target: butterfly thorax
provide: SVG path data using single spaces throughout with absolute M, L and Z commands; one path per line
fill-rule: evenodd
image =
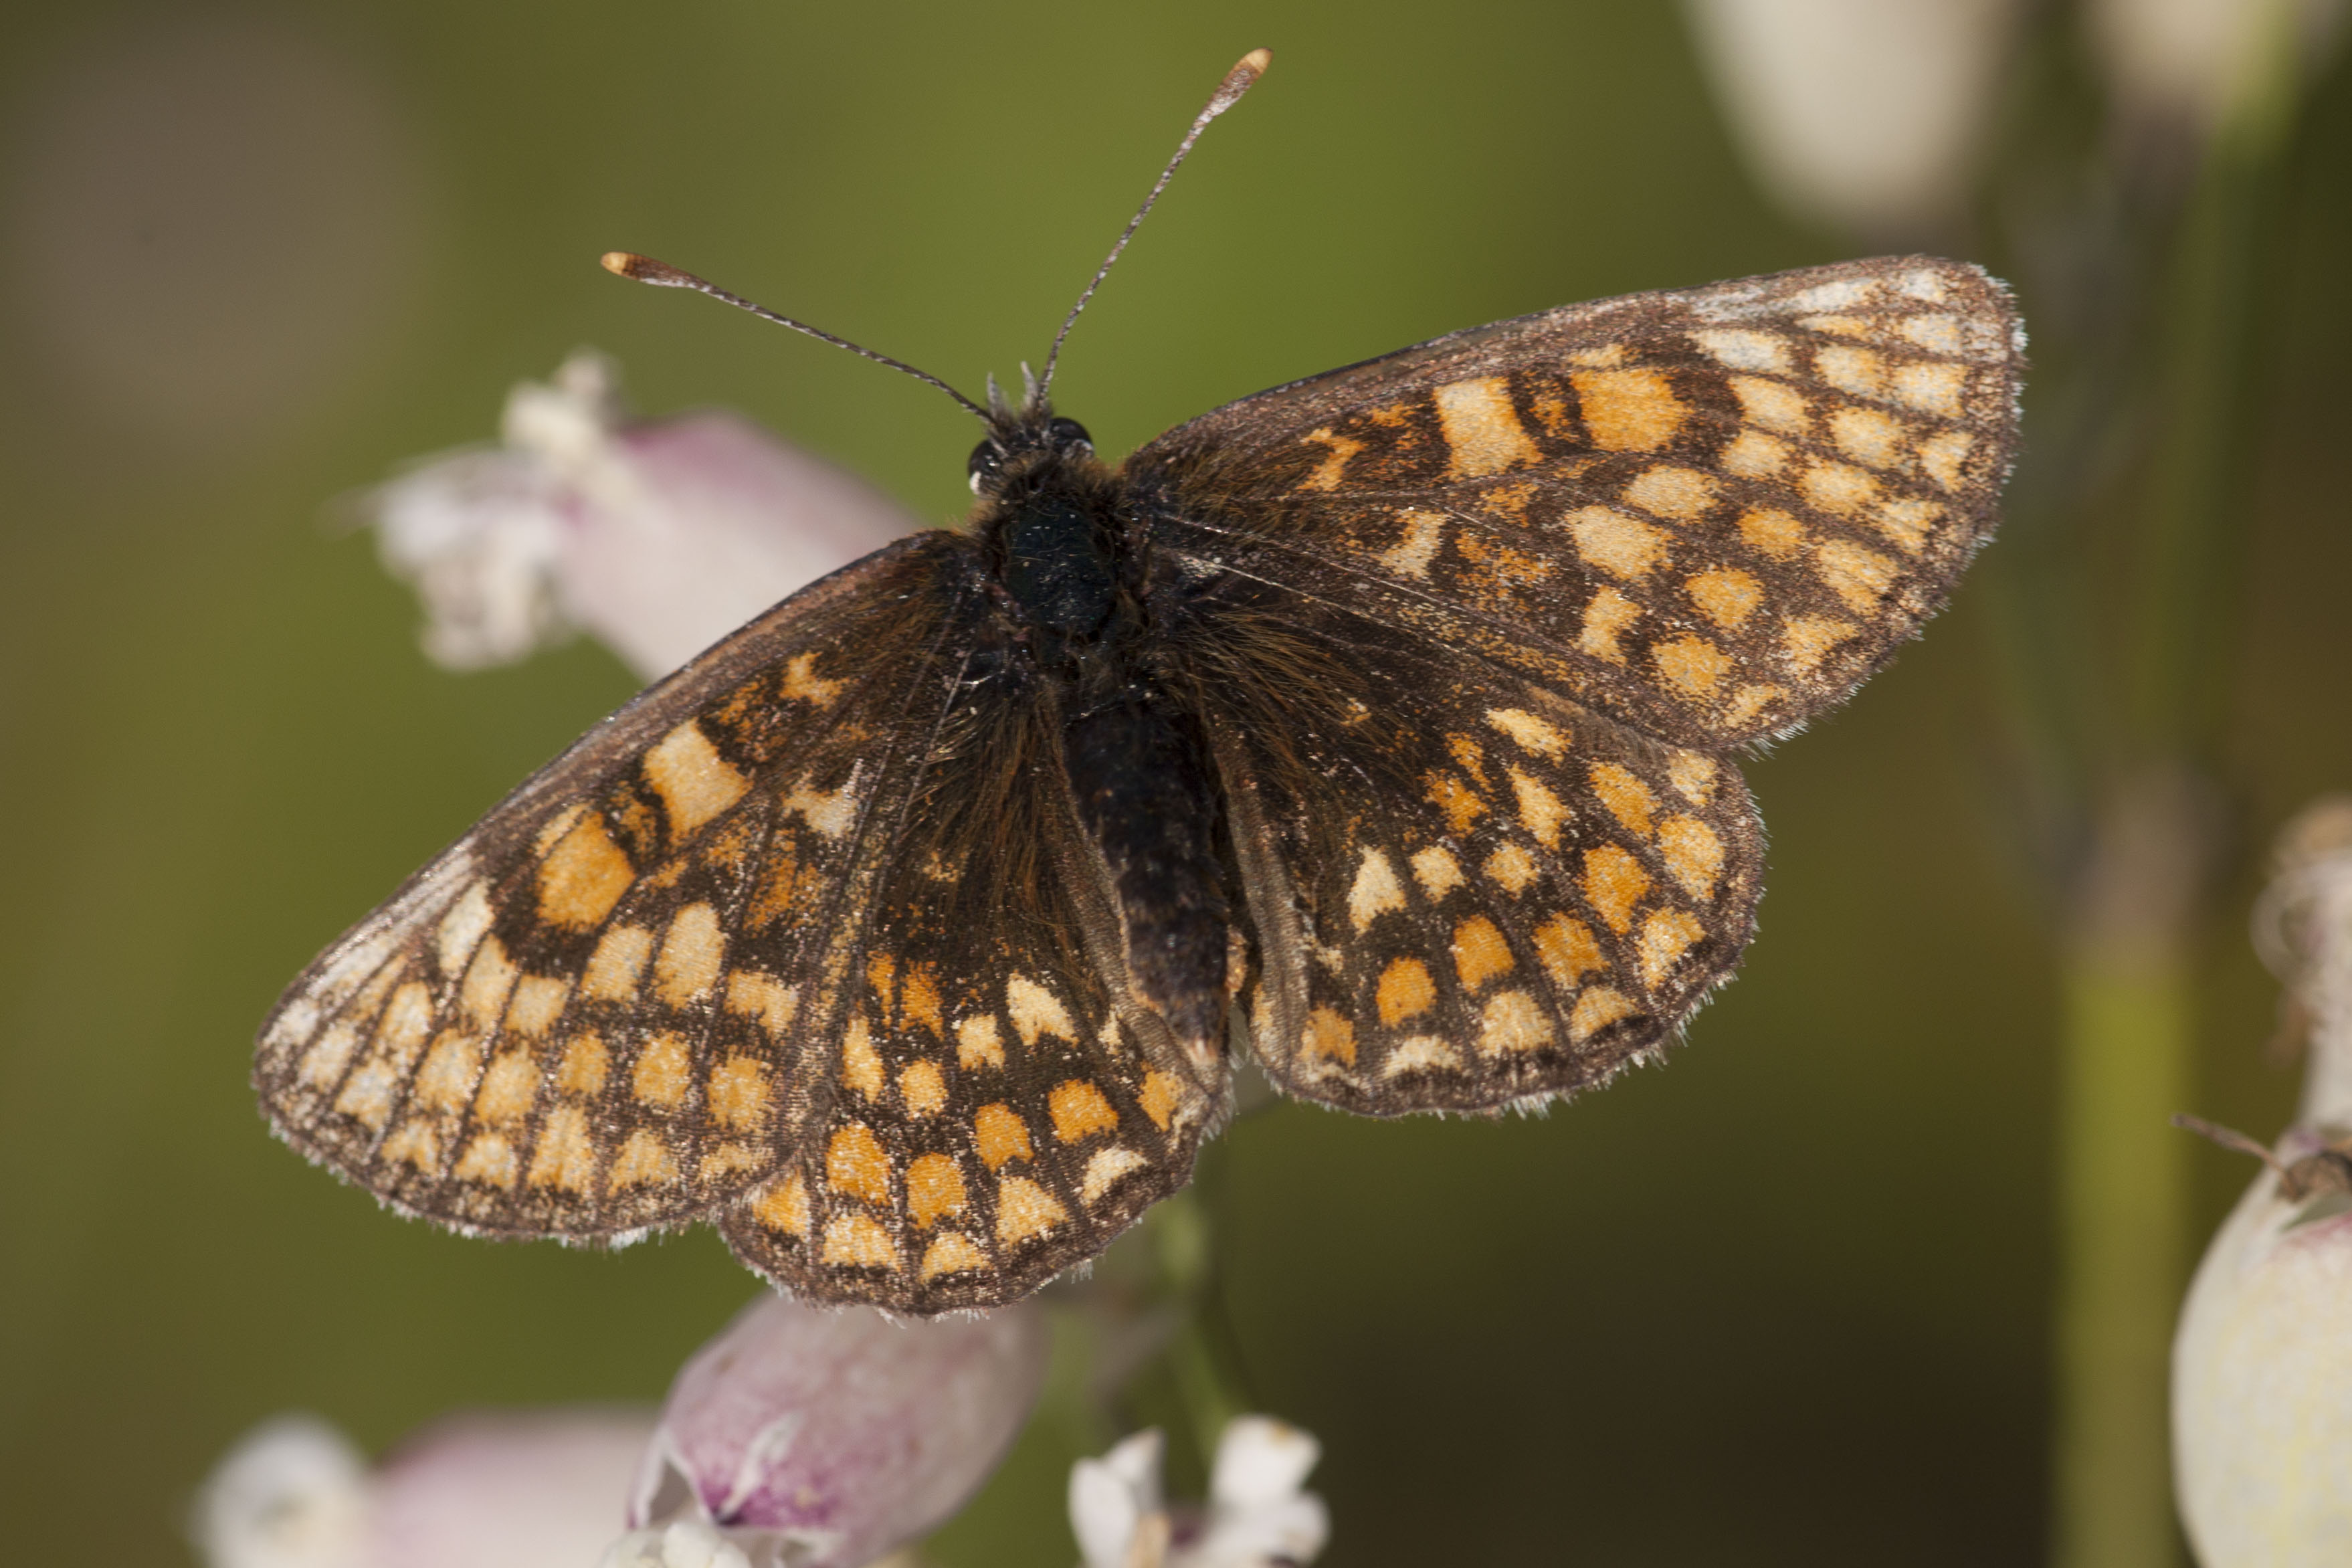
M 970 470 L 981 502 L 971 522 L 1007 637 L 1052 706 L 1079 825 L 1102 858 L 1118 917 L 1123 954 L 1138 998 L 1167 1019 L 1179 1038 L 1199 1052 L 1213 1052 L 1223 1033 L 1230 911 L 1212 765 L 1198 720 L 1171 693 L 1155 666 L 1148 531 L 1137 526 L 1119 475 L 1097 460 L 1084 428 L 1037 405 L 1001 422 L 973 453 Z

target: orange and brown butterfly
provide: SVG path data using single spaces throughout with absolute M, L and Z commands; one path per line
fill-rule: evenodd
M 969 525 L 908 537 L 786 600 L 626 706 L 518 790 L 305 972 L 265 1026 L 256 1081 L 282 1136 L 399 1209 L 475 1233 L 601 1242 L 709 1219 L 749 1266 L 801 1297 L 925 1313 L 1009 1302 L 1090 1257 L 1189 1176 L 1198 1145 L 1227 1111 L 1234 1052 L 1246 1050 L 1284 1093 L 1364 1114 L 1497 1111 L 1591 1089 L 1663 1050 L 1748 942 L 1762 867 L 1762 832 L 1733 756 L 1843 700 L 1936 610 L 1990 531 L 2014 443 L 2021 339 L 2006 289 L 1973 266 L 1907 256 L 1567 307 L 1465 331 L 1245 398 L 1171 431 L 1109 468 L 1038 385 L 984 409 Z M 689 275 L 623 255 L 616 270 L 718 293 Z M 1255 55 L 1227 79 L 1193 135 L 1263 68 Z

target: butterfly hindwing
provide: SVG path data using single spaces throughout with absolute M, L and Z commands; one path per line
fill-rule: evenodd
M 710 1211 L 769 1174 L 793 1145 L 814 1084 L 837 1077 L 838 1019 L 853 1000 L 843 973 L 874 907 L 896 826 L 947 703 L 969 607 L 955 595 L 964 541 L 937 531 L 904 540 L 794 596 L 630 704 L 530 780 L 298 978 L 264 1028 L 255 1080 L 282 1137 L 398 1207 L 471 1230 L 595 1239 Z
M 1129 459 L 1129 473 L 1160 509 L 1154 537 L 1170 550 L 1362 614 L 1419 640 L 1497 664 L 1664 741 L 1713 749 L 1771 735 L 1843 698 L 1933 613 L 1990 529 L 2013 445 L 2021 342 L 2006 290 L 1972 266 L 1899 257 L 1570 307 L 1465 332 L 1235 403 L 1161 436 Z

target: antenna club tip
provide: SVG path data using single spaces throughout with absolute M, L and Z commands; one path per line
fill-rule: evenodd
M 1270 65 L 1272 55 L 1269 49 L 1260 47 L 1251 51 L 1234 66 L 1220 84 L 1208 107 L 1208 116 L 1213 116 L 1229 108 L 1255 83 Z
M 661 286 L 685 286 L 688 276 L 677 269 L 654 258 L 632 252 L 616 250 L 605 253 L 599 258 L 602 268 L 618 276 Z

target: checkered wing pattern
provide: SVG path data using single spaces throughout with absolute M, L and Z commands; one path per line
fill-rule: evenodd
M 1933 613 L 1990 528 L 2013 445 L 2022 342 L 2006 291 L 1975 267 L 1897 257 L 1574 306 L 1468 331 L 1235 403 L 1170 432 L 1135 455 L 1128 472 L 1165 508 L 1156 535 L 1167 548 L 1355 612 L 1430 645 L 1481 658 L 1662 741 L 1717 749 L 1780 733 L 1851 692 Z
M 916 1313 L 992 1306 L 1024 1296 L 1063 1268 L 1096 1255 L 1150 1205 L 1189 1181 L 1196 1143 L 1225 1100 L 1226 1063 L 1190 1058 L 1126 979 L 1106 871 L 1082 838 L 1059 758 L 1059 723 L 1046 701 L 980 689 L 955 711 L 920 790 L 862 951 L 826 1109 L 799 1137 L 785 1169 L 725 1217 L 722 1231 L 743 1261 L 806 1300 L 862 1300 Z
M 530 781 L 299 976 L 264 1027 L 255 1076 L 265 1107 L 286 1141 L 400 1208 L 471 1231 L 594 1239 L 678 1222 L 719 1207 L 771 1176 L 843 1076 L 859 994 L 858 961 L 892 863 L 894 838 L 953 690 L 963 617 L 950 568 L 965 542 L 939 532 L 906 540 L 804 591 L 629 705 Z

